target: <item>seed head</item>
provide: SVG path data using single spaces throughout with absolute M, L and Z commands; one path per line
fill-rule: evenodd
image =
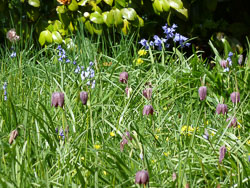
M 140 170 L 142 171 L 138 171 L 136 174 L 135 181 L 135 183 L 142 184 L 146 185 L 149 181 L 149 175 L 147 171 L 143 170 Z
M 240 101 L 240 93 L 238 92 L 234 92 L 230 94 L 231 99 L 233 103 L 237 103 L 235 102 L 239 103 Z
M 152 95 L 152 88 L 147 88 L 143 90 L 143 96 L 149 100 L 151 99 Z
M 205 86 L 201 86 L 198 91 L 200 99 L 201 100 L 205 100 L 205 99 L 207 95 L 207 87 Z
M 64 93 L 60 92 L 55 92 L 52 94 L 51 105 L 52 106 L 57 107 L 59 105 L 61 107 L 65 106 L 64 105 Z
M 126 72 L 122 72 L 120 75 L 119 81 L 122 83 L 127 83 L 128 77 L 128 73 Z
M 149 114 L 153 115 L 154 110 L 152 106 L 153 105 L 145 105 L 143 111 L 143 115 L 149 115 Z
M 16 129 L 12 131 L 10 135 L 9 142 L 9 144 L 12 144 L 14 139 L 16 139 L 17 135 L 18 137 L 18 133 L 17 129 Z
M 7 39 L 11 40 L 9 41 L 11 42 L 15 42 L 19 40 L 20 38 L 16 33 L 15 29 L 12 29 L 8 31 L 6 35 Z
M 86 105 L 87 103 L 88 97 L 88 93 L 84 91 L 80 92 L 80 98 L 82 102 L 83 105 Z

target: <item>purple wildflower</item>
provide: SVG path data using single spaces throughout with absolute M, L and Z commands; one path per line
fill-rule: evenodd
M 205 99 L 207 95 L 207 87 L 205 86 L 201 86 L 198 91 L 200 99 L 201 100 L 205 100 Z
M 224 146 L 223 145 L 220 149 L 219 162 L 221 163 L 225 156 L 226 152 L 226 147 Z
M 149 115 L 149 114 L 153 115 L 154 110 L 152 106 L 153 105 L 145 105 L 143 111 L 143 115 Z
M 142 171 L 138 171 L 136 174 L 135 181 L 135 183 L 142 184 L 146 185 L 149 181 L 149 175 L 147 171 L 143 170 L 140 170 Z
M 240 93 L 238 92 L 234 92 L 230 94 L 231 101 L 234 103 L 239 103 L 240 101 Z

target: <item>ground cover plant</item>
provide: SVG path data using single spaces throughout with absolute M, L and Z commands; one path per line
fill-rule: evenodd
M 1 48 L 0 133 L 0 187 L 138 187 L 142 186 L 155 187 L 249 187 L 250 138 L 249 133 L 249 73 L 250 63 L 248 46 L 245 57 L 231 51 L 230 46 L 225 46 L 224 54 L 220 54 L 211 42 L 209 44 L 214 53 L 213 63 L 202 57 L 203 52 L 194 50 L 190 56 L 185 53 L 186 48 L 192 48 L 191 41 L 178 33 L 176 26 L 164 25 L 161 37 L 156 35 L 151 39 L 142 39 L 135 35 L 116 39 L 116 34 L 107 39 L 100 37 L 95 40 L 86 37 L 81 29 L 73 38 L 74 46 L 52 44 L 40 50 L 30 43 L 20 47 L 18 40 L 22 40 L 13 31 L 7 36 L 12 41 L 11 48 Z

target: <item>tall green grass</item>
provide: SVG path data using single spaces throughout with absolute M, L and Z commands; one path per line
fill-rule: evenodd
M 202 52 L 195 52 L 189 57 L 178 48 L 170 49 L 164 53 L 152 50 L 143 58 L 144 63 L 138 66 L 134 62 L 138 57 L 137 51 L 141 48 L 136 42 L 138 36 L 126 37 L 122 36 L 114 42 L 114 36 L 107 40 L 102 37 L 95 39 L 90 39 L 84 36 L 83 32 L 79 32 L 74 39 L 75 47 L 71 49 L 64 48 L 71 61 L 76 60 L 77 64 L 86 67 L 90 61 L 95 62 L 96 80 L 96 87 L 92 90 L 81 79 L 80 74 L 74 74 L 76 66 L 71 63 L 62 63 L 58 61 L 57 45 L 48 46 L 43 49 L 36 49 L 31 45 L 22 48 L 16 47 L 17 58 L 10 58 L 10 49 L 1 49 L 1 79 L 0 86 L 7 82 L 7 101 L 4 100 L 3 90 L 0 91 L 0 187 L 139 187 L 135 183 L 135 173 L 143 168 L 149 172 L 150 179 L 149 183 L 150 187 L 184 187 L 188 184 L 192 187 L 249 187 L 249 157 L 250 150 L 249 121 L 249 51 L 244 66 L 237 65 L 237 57 L 233 61 L 234 65 L 229 73 L 224 73 L 216 59 L 223 58 L 217 53 L 214 58 L 217 65 L 211 70 L 207 60 L 202 59 Z M 51 107 L 51 94 L 56 91 L 65 93 L 65 105 L 63 109 Z M 126 84 L 119 83 L 119 74 L 126 70 L 129 75 L 128 85 L 133 90 L 129 99 L 125 93 Z M 216 104 L 224 102 L 229 108 L 228 116 L 215 115 Z M 142 92 L 147 82 L 151 82 L 153 86 L 152 100 L 148 101 L 143 97 Z M 198 89 L 201 85 L 201 79 L 208 88 L 208 95 L 205 101 L 199 101 Z M 123 152 L 119 151 L 123 134 L 127 131 L 133 136 L 133 140 L 126 145 Z M 227 128 L 226 118 L 236 115 L 240 128 Z M 238 105 L 231 104 L 230 93 L 236 90 L 240 92 L 241 101 Z M 143 116 L 142 111 L 145 104 L 152 104 L 155 111 L 153 116 Z M 83 106 L 79 98 L 79 93 L 84 90 L 89 92 L 89 100 L 87 105 Z M 69 132 L 64 141 L 55 131 L 56 127 L 65 129 L 68 125 Z M 219 148 L 224 145 L 228 148 L 224 161 L 219 164 Z M 19 134 L 13 144 L 9 145 L 8 141 L 10 132 L 18 128 Z M 195 128 L 190 134 L 182 134 L 182 128 L 186 125 Z M 206 127 L 210 135 L 210 141 L 202 138 Z M 172 179 L 172 173 L 177 173 L 177 180 Z M 106 66 L 105 62 L 112 62 L 112 66 Z M 111 136 L 109 132 L 114 132 L 116 136 Z M 143 160 L 139 157 L 143 153 Z

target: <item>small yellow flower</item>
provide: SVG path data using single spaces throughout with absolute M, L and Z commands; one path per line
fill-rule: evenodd
M 248 139 L 247 144 L 250 145 L 250 140 L 249 141 Z
M 169 156 L 170 152 L 164 152 L 164 154 L 167 158 Z
M 153 163 L 155 163 L 157 161 L 153 159 L 153 160 L 150 161 Z
M 139 56 L 143 56 L 147 54 L 147 51 L 143 49 L 144 50 L 139 50 L 138 53 Z
M 238 129 L 242 128 L 241 127 L 239 123 L 238 125 Z
M 101 148 L 101 145 L 96 144 L 95 146 L 94 144 L 94 148 L 98 150 L 99 149 Z
M 110 132 L 110 136 L 113 137 L 115 136 L 115 133 L 114 132 Z
M 136 62 L 136 65 L 139 65 L 143 63 L 144 61 L 140 58 L 138 58 Z
M 85 160 L 85 158 L 83 157 L 81 157 L 81 160 Z
M 164 107 L 163 110 L 166 111 L 167 109 L 167 107 Z
M 211 135 L 214 136 L 216 134 L 213 132 L 211 132 Z
M 159 137 L 160 136 L 156 135 L 154 136 L 157 141 L 159 138 Z
M 238 136 L 238 139 L 241 140 L 241 136 Z
M 103 173 L 106 177 L 107 173 L 104 169 Z
M 74 176 L 77 172 L 78 171 L 74 170 L 72 172 L 72 176 Z
M 157 128 L 156 131 L 159 133 L 161 130 L 161 128 Z
M 225 148 L 229 151 L 231 150 L 231 147 L 229 146 Z
M 166 139 L 167 143 L 169 141 L 169 137 L 167 137 Z

